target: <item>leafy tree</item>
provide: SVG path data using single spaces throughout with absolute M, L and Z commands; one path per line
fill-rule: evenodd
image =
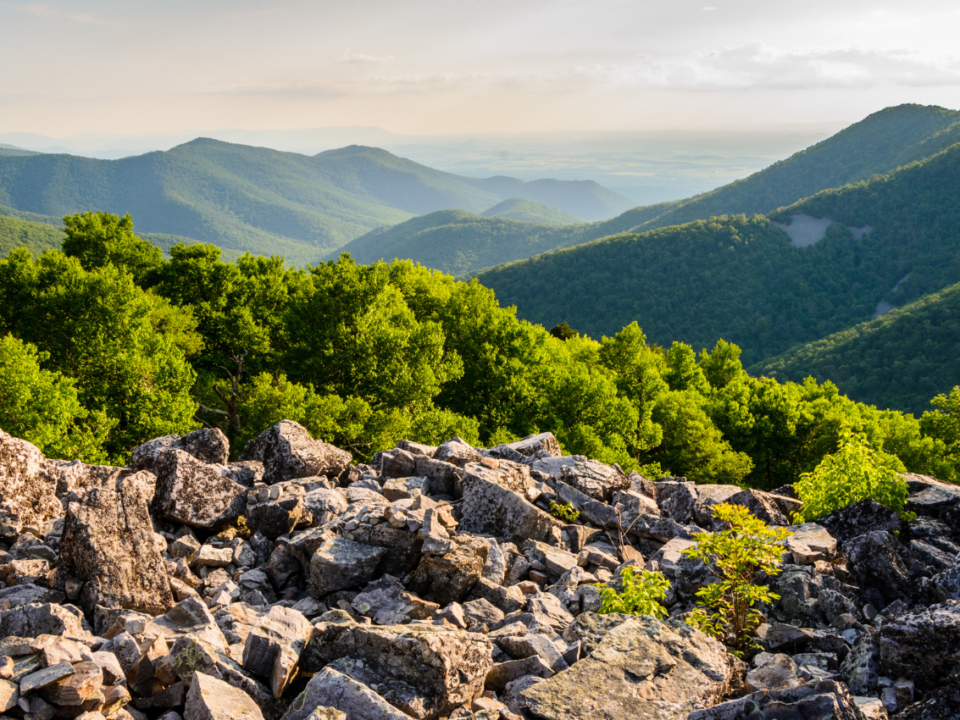
M 941 455 L 948 467 L 944 468 L 941 477 L 955 481 L 960 481 L 960 386 L 956 386 L 948 394 L 939 394 L 930 402 L 937 410 L 925 413 L 921 421 L 921 427 L 924 434 L 934 441 L 942 442 L 943 450 Z
M 847 428 L 842 432 L 840 448 L 836 453 L 826 456 L 813 472 L 804 474 L 794 486 L 799 498 L 805 503 L 795 516 L 799 521 L 812 520 L 864 499 L 872 499 L 894 510 L 903 517 L 911 515 L 905 511 L 908 488 L 906 482 L 899 474 L 904 468 L 898 458 L 871 449 L 864 437 Z
M 692 390 L 705 394 L 708 390 L 709 386 L 702 368 L 697 365 L 695 352 L 692 347 L 684 343 L 674 341 L 665 357 L 667 367 L 664 378 L 671 390 Z
M 705 349 L 701 351 L 699 366 L 709 384 L 715 388 L 722 388 L 739 376 L 744 373 L 740 359 L 741 352 L 740 348 L 721 339 L 716 344 L 712 353 Z
M 763 621 L 763 616 L 755 607 L 758 603 L 767 604 L 779 598 L 768 586 L 756 584 L 758 574 L 773 576 L 779 574 L 783 542 L 791 533 L 784 528 L 771 528 L 750 513 L 746 507 L 724 503 L 714 506 L 713 515 L 726 525 L 720 532 L 702 532 L 694 535 L 697 544 L 684 551 L 685 556 L 703 560 L 717 580 L 696 592 L 703 607 L 696 608 L 687 621 L 690 625 L 726 643 L 733 654 L 740 656 L 755 644 L 751 635 Z
M 80 458 L 89 463 L 97 463 L 106 459 L 101 444 L 115 422 L 110 420 L 101 412 L 90 413 L 80 404 L 74 381 L 58 372 L 43 370 L 40 364 L 49 358 L 48 354 L 38 352 L 35 346 L 21 341 L 11 335 L 0 337 L 0 427 L 8 433 L 33 443 L 48 457 L 61 458 Z
M 138 282 L 143 280 L 147 273 L 161 264 L 163 254 L 159 248 L 136 236 L 130 214 L 121 217 L 105 212 L 87 212 L 63 217 L 65 237 L 62 244 L 63 252 L 70 257 L 76 257 L 87 271 L 111 264 L 128 270 Z
M 602 601 L 598 614 L 619 613 L 651 616 L 657 618 L 667 617 L 667 610 L 662 604 L 670 585 L 663 573 L 641 570 L 638 575 L 632 566 L 626 566 L 619 575 L 624 590 L 619 594 L 613 587 L 597 585 L 601 595 Z
M 579 335 L 566 321 L 553 326 L 549 331 L 552 336 L 562 340 L 566 340 L 575 337 Z

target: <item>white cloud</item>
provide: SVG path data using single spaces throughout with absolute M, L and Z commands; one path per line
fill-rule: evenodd
M 831 88 L 862 88 L 884 85 L 923 87 L 960 85 L 960 61 L 955 58 L 928 56 L 916 51 L 902 49 L 886 50 L 856 47 L 838 48 L 812 48 L 784 51 L 759 42 L 755 42 L 716 51 L 700 53 L 689 61 L 648 61 L 631 73 L 635 83 L 670 88 L 695 89 L 732 89 L 755 88 L 798 89 Z
M 341 64 L 347 64 L 366 65 L 393 62 L 395 57 L 389 55 L 385 56 L 379 56 L 361 53 L 354 53 L 349 50 L 345 50 L 343 54 L 336 61 Z
M 63 19 L 69 20 L 80 24 L 95 25 L 109 27 L 116 27 L 119 23 L 97 17 L 89 13 L 83 12 L 78 13 L 64 12 L 52 7 L 46 3 L 32 2 L 30 3 L 14 5 L 18 10 L 40 17 Z

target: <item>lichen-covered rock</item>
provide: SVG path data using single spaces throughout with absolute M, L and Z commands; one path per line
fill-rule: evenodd
M 171 449 L 161 454 L 154 467 L 157 477 L 157 486 L 152 508 L 165 518 L 203 529 L 215 529 L 235 520 L 243 514 L 246 506 L 246 488 L 223 473 L 223 467 L 202 462 L 183 450 Z
M 339 712 L 347 720 L 410 720 L 410 716 L 397 709 L 364 684 L 332 668 L 325 668 L 311 678 L 303 692 L 294 699 L 282 720 L 320 720 L 325 718 L 324 712 L 332 708 Z
M 340 537 L 336 537 L 324 542 L 311 557 L 309 569 L 309 592 L 315 597 L 320 597 L 330 592 L 363 584 L 372 578 L 380 560 L 386 552 L 385 548 L 374 547 L 354 542 Z
M 846 680 L 851 692 L 859 696 L 874 694 L 876 690 L 879 676 L 880 662 L 880 635 L 874 631 L 869 631 L 861 634 L 840 667 L 840 672 Z
M 912 679 L 920 690 L 929 690 L 951 681 L 950 676 L 960 670 L 960 601 L 951 600 L 944 603 L 901 614 L 885 621 L 880 629 L 880 664 L 883 675 L 895 678 L 903 676 Z
M 148 510 L 150 483 L 144 480 L 148 473 L 129 474 L 119 470 L 115 476 L 98 487 L 90 488 L 68 505 L 60 547 L 60 576 L 64 582 L 67 575 L 85 581 L 80 598 L 90 611 L 96 606 L 123 608 L 153 614 L 161 614 L 175 604 Z
M 251 630 L 246 639 L 243 652 L 243 668 L 268 680 L 275 698 L 279 698 L 284 690 L 295 674 L 300 655 L 311 635 L 312 627 L 307 619 L 295 609 L 279 606 L 273 606 L 266 615 L 261 618 Z
M 777 654 L 768 657 L 765 662 L 748 672 L 746 678 L 746 687 L 748 691 L 777 691 L 791 689 L 803 684 L 799 676 L 799 670 L 794 660 L 785 654 Z
M 593 653 L 569 669 L 521 692 L 526 706 L 535 717 L 547 720 L 685 720 L 689 713 L 717 703 L 733 686 L 734 680 L 740 671 L 741 662 L 727 654 L 723 645 L 677 620 L 660 621 L 649 616 L 628 618 L 605 633 Z
M 862 534 L 846 541 L 845 546 L 853 572 L 862 587 L 872 588 L 881 594 L 887 603 L 910 597 L 914 588 L 908 569 L 898 553 L 898 541 L 888 532 L 879 530 Z
M 306 511 L 303 500 L 305 493 L 302 487 L 289 483 L 282 483 L 252 489 L 247 495 L 246 519 L 248 527 L 271 539 L 290 533 L 298 524 Z
M 36 529 L 38 533 L 48 519 L 59 517 L 62 513 L 62 507 L 56 496 L 56 484 L 40 471 L 45 459 L 39 449 L 27 441 L 12 437 L 0 430 L 0 538 L 13 539 L 26 528 Z
M 485 677 L 492 665 L 492 643 L 485 636 L 460 630 L 450 630 L 436 626 L 374 626 L 351 623 L 316 623 L 312 637 L 301 657 L 301 668 L 306 672 L 316 672 L 339 657 L 363 661 L 370 671 L 388 682 L 405 683 L 418 699 L 406 699 L 407 708 L 417 707 L 419 718 L 435 718 L 465 703 L 469 703 L 482 692 Z
M 608 503 L 612 501 L 614 494 L 618 491 L 630 489 L 630 482 L 626 476 L 616 468 L 582 456 L 547 457 L 538 460 L 531 465 L 533 469 L 563 481 L 580 492 L 598 501 Z
M 229 440 L 219 428 L 202 428 L 183 436 L 171 435 L 151 440 L 139 446 L 132 451 L 130 466 L 139 470 L 153 470 L 160 458 L 167 450 L 178 449 L 186 452 L 201 462 L 209 464 L 227 464 L 229 457 Z
M 263 720 L 263 714 L 253 699 L 240 689 L 236 688 L 221 680 L 201 672 L 195 672 L 186 699 L 184 714 L 184 720 Z
M 849 540 L 863 534 L 876 531 L 896 532 L 901 529 L 901 522 L 895 511 L 871 499 L 866 499 L 835 511 L 817 519 L 817 523 L 824 528 L 843 545 Z
M 960 559 L 958 559 L 956 564 L 932 577 L 930 586 L 931 592 L 938 600 L 943 601 L 951 599 L 960 600 Z
M 486 544 L 477 545 L 457 543 L 450 552 L 441 555 L 424 554 L 415 570 L 406 582 L 407 588 L 414 593 L 441 606 L 462 601 L 480 578 L 488 550 Z
M 295 422 L 283 420 L 249 442 L 244 450 L 241 460 L 257 460 L 264 464 L 263 482 L 271 484 L 291 479 L 323 475 L 337 476 L 347 467 L 352 458 L 351 454 L 332 445 L 314 439 L 304 427 Z
M 681 479 L 676 480 L 665 480 L 656 483 L 656 500 L 662 514 L 680 524 L 687 524 L 692 520 L 698 497 L 698 492 L 695 484 Z
M 462 531 L 505 538 L 519 544 L 528 539 L 543 541 L 558 537 L 565 524 L 531 504 L 517 493 L 495 482 L 497 474 L 475 465 L 467 465 L 463 480 L 462 518 L 459 525 Z
M 553 457 L 559 457 L 563 455 L 560 446 L 553 433 L 547 432 L 528 436 L 522 439 L 506 445 L 506 447 L 526 457 L 537 455 L 542 458 L 541 452 Z
M 785 514 L 781 511 L 778 505 L 770 494 L 758 490 L 748 489 L 740 492 L 729 497 L 726 502 L 732 504 L 744 506 L 756 517 L 769 525 L 783 526 L 789 525 L 789 521 Z

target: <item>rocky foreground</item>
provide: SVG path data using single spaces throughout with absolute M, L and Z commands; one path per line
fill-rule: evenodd
M 436 449 L 405 441 L 367 465 L 352 465 L 350 453 L 313 439 L 301 426 L 285 420 L 252 441 L 232 464 L 226 439 L 217 429 L 161 438 L 137 448 L 125 469 L 45 459 L 30 443 L 0 434 L 0 708 L 6 717 L 141 720 L 355 720 L 506 719 L 811 720 L 820 718 L 934 720 L 960 717 L 960 489 L 927 477 L 908 475 L 915 521 L 908 523 L 869 500 L 791 530 L 780 575 L 769 582 L 781 598 L 758 631 L 763 650 L 745 663 L 683 621 L 697 590 L 713 578 L 704 562 L 683 557 L 695 531 L 713 530 L 712 505 L 739 502 L 769 524 L 784 526 L 799 504 L 788 485 L 774 494 L 674 480 L 655 482 L 582 457 L 562 457 L 550 433 L 482 451 L 456 438 Z M 596 613 L 601 604 L 596 582 L 615 582 L 626 564 L 662 570 L 670 580 L 669 619 Z M 571 502 L 581 513 L 575 525 L 548 514 L 550 501 Z

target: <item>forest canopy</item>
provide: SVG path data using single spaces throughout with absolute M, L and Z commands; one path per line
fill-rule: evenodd
M 236 450 L 265 427 L 284 418 L 300 421 L 313 434 L 365 458 L 405 437 L 432 444 L 457 436 L 489 447 L 541 431 L 552 430 L 567 453 L 583 454 L 655 477 L 684 476 L 697 481 L 740 483 L 770 490 L 813 470 L 848 428 L 905 469 L 957 480 L 960 470 L 960 408 L 950 394 L 922 419 L 849 401 L 829 382 L 785 382 L 749 376 L 741 365 L 739 347 L 721 340 L 709 351 L 676 342 L 668 348 L 651 344 L 636 322 L 599 341 L 571 332 L 558 337 L 516 317 L 515 309 L 500 307 L 491 289 L 404 261 L 359 266 L 348 256 L 304 269 L 290 268 L 283 258 L 246 255 L 226 263 L 214 245 L 173 245 L 168 259 L 133 233 L 132 220 L 103 213 L 65 217 L 68 238 L 62 250 L 36 256 L 20 248 L 0 262 L 0 427 L 36 442 L 48 455 L 124 463 L 131 448 L 152 437 L 214 425 L 224 430 Z

